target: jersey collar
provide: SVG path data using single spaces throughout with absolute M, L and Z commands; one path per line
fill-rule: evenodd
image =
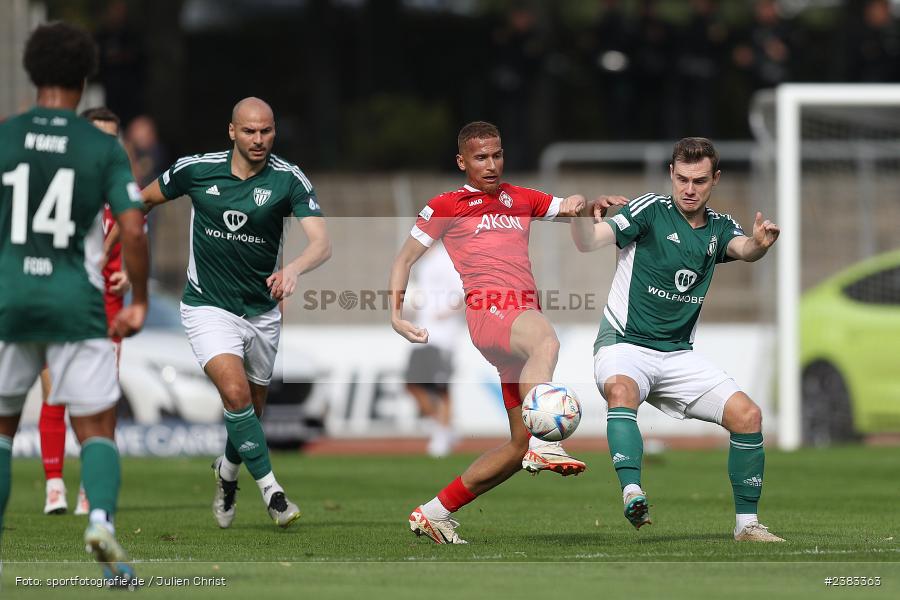
M 265 162 L 265 166 L 257 173 L 243 180 L 233 173 L 232 168 L 232 159 L 234 150 L 233 146 L 227 151 L 227 159 L 225 163 L 228 174 L 235 179 L 242 181 L 249 181 L 254 179 L 265 173 L 270 169 L 270 165 L 272 153 L 269 154 Z
M 467 183 L 468 184 L 464 184 L 463 188 L 467 191 L 475 193 L 484 194 L 491 197 L 497 197 L 502 191 L 498 185 L 498 190 L 495 194 L 491 194 L 478 189 L 471 185 Z
M 65 108 L 52 108 L 36 105 L 32 107 L 30 112 L 38 114 L 49 115 L 54 115 L 77 116 L 77 113 L 73 110 Z

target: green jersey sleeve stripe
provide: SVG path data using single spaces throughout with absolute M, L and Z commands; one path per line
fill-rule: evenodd
M 204 163 L 223 163 L 227 161 L 227 157 L 224 157 L 220 159 L 208 159 L 200 158 L 185 162 L 179 165 L 177 165 L 172 169 L 171 173 L 176 173 L 184 168 L 193 164 Z
M 311 185 L 297 174 L 297 172 L 292 169 L 272 164 L 271 166 L 273 170 L 281 172 L 286 172 L 291 174 L 300 181 L 307 193 L 311 193 L 312 191 Z
M 653 193 L 648 193 L 631 200 L 628 204 L 628 208 L 632 208 L 641 202 L 645 200 L 654 195 Z
M 227 157 L 227 152 L 220 153 L 212 153 L 201 155 L 192 155 L 184 157 L 177 159 L 173 166 L 177 167 L 186 162 L 191 161 L 202 158 L 218 158 Z
M 304 187 L 311 192 L 313 187 L 311 183 L 299 167 L 288 162 L 273 154 L 272 158 L 274 163 L 289 170 L 293 173 L 304 183 Z
M 656 202 L 659 196 L 653 196 L 646 200 L 639 206 L 632 208 L 631 213 L 633 217 L 638 215 L 642 211 L 649 206 Z
M 301 170 L 295 165 L 290 164 L 276 156 L 272 154 L 271 159 L 272 166 L 275 170 L 291 172 L 301 182 L 308 193 L 312 192 L 313 188 L 312 184 Z

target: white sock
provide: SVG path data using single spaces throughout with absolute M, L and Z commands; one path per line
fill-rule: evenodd
M 736 514 L 736 532 L 740 532 L 743 528 L 749 524 L 754 522 L 758 522 L 758 514 Z
M 111 533 L 115 534 L 115 528 L 106 511 L 101 509 L 91 509 L 89 516 L 89 523 L 103 526 L 107 528 Z
M 223 454 L 219 467 L 219 476 L 225 481 L 233 482 L 237 480 L 240 467 L 240 464 L 231 463 Z
M 441 502 L 436 496 L 430 501 L 422 506 L 422 512 L 427 518 L 435 520 L 445 520 L 449 518 L 451 513 Z
M 260 479 L 256 480 L 256 482 L 260 490 L 263 497 L 264 503 L 268 506 L 272 496 L 273 495 L 278 492 L 284 492 L 283 488 L 278 483 L 272 471 Z
M 627 484 L 623 490 L 623 500 L 629 493 L 637 493 L 642 494 L 644 493 L 642 489 L 639 485 L 635 484 Z
M 50 491 L 54 489 L 61 491 L 61 493 L 65 495 L 66 491 L 66 487 L 63 478 L 52 478 L 46 480 L 46 492 L 49 494 Z
M 542 440 L 533 435 L 529 437 L 529 449 L 534 449 L 545 446 L 555 444 L 559 444 L 559 442 L 554 442 Z

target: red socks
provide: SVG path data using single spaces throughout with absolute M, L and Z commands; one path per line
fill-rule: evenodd
M 462 484 L 461 477 L 457 477 L 439 493 L 437 497 L 446 509 L 452 512 L 456 511 L 476 498 L 477 497 Z
M 50 405 L 43 403 L 39 421 L 39 428 L 42 458 L 46 479 L 62 478 L 65 449 L 66 430 L 65 419 L 65 405 Z

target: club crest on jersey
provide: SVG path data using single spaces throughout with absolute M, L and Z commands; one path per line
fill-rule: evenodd
M 707 252 L 708 256 L 714 256 L 716 252 L 717 248 L 717 235 L 710 236 L 711 237 Z
M 254 188 L 253 192 L 254 200 L 257 206 L 261 206 L 265 204 L 269 199 L 273 191 L 262 188 Z
M 500 193 L 499 200 L 502 204 L 508 208 L 511 208 L 513 204 L 513 200 L 512 199 L 507 192 L 504 191 Z

